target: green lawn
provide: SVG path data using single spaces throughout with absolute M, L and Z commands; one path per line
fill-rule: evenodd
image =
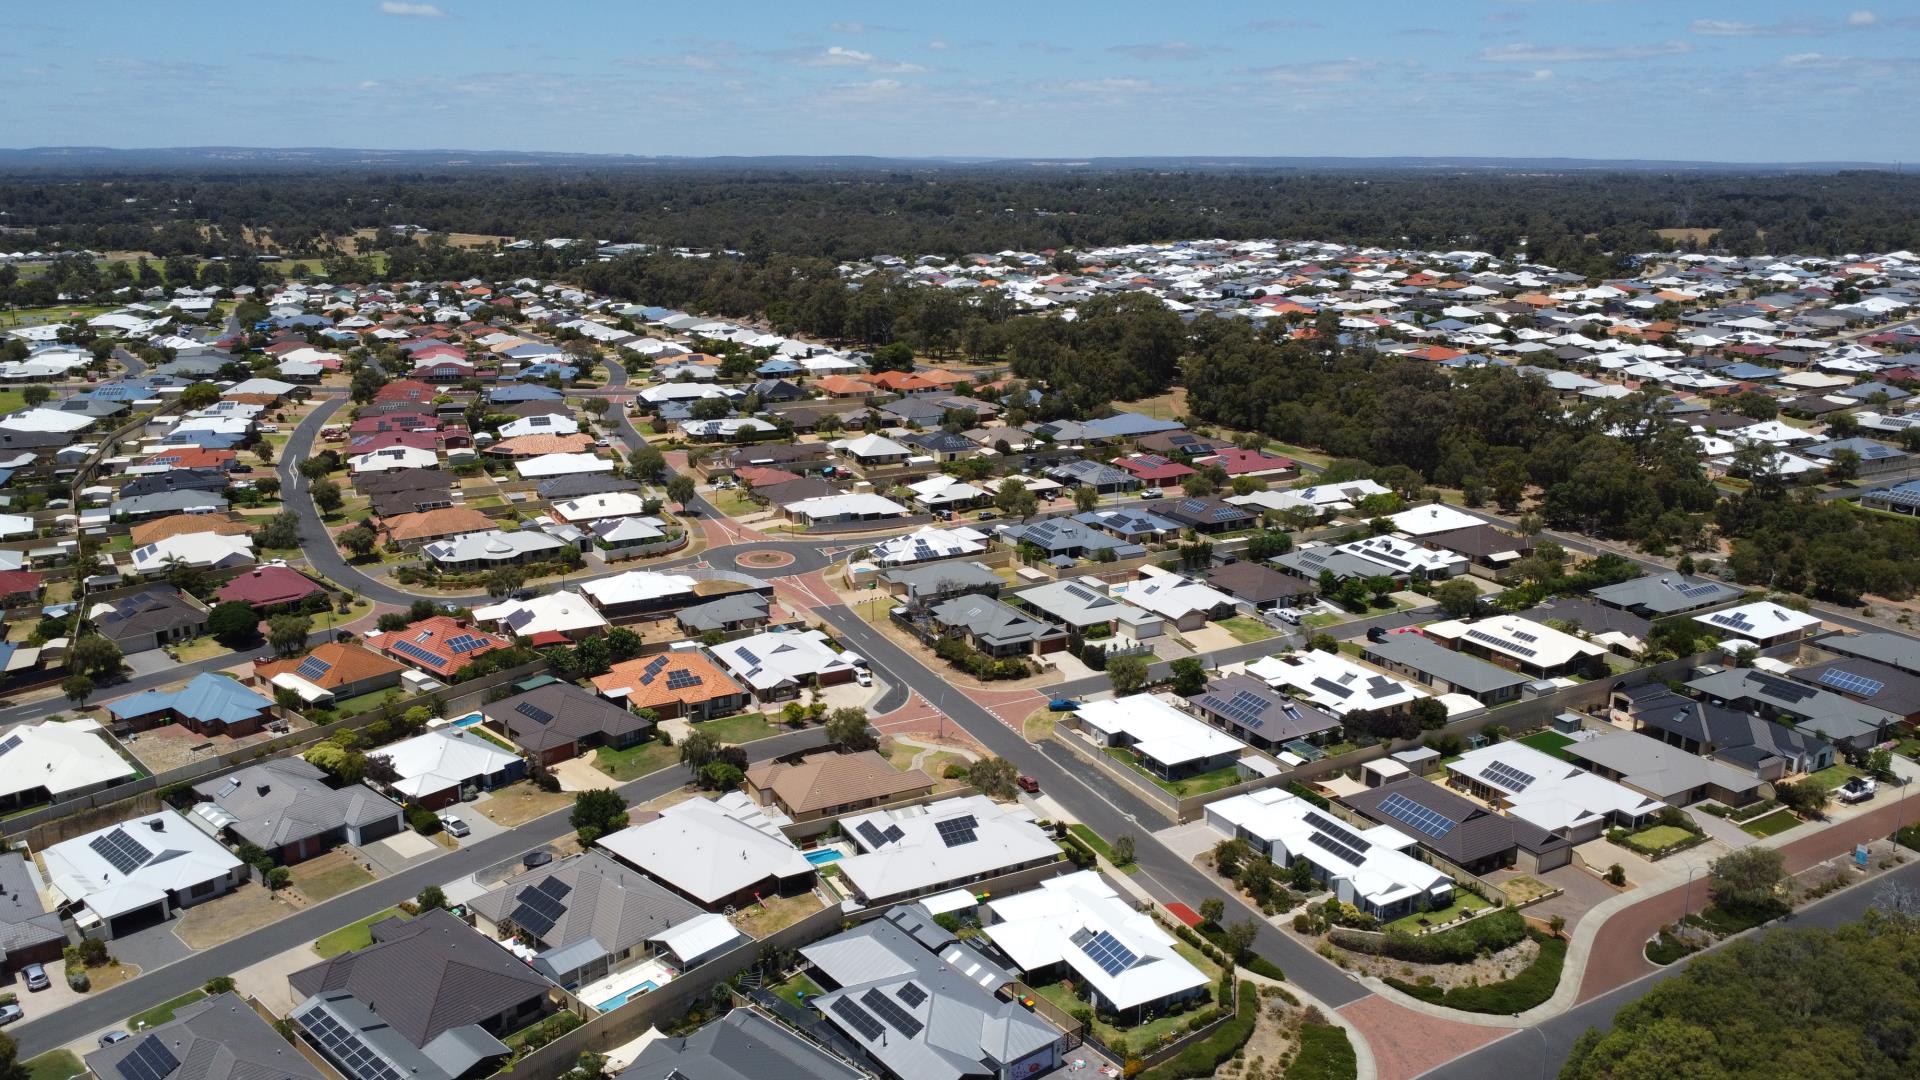
M 623 783 L 679 763 L 679 748 L 663 744 L 656 740 L 649 740 L 625 749 L 599 748 L 595 753 L 594 768 Z
M 823 993 L 822 988 L 802 972 L 782 983 L 770 988 L 775 995 L 799 1008 L 807 1008 L 804 1000 L 816 997 Z
M 1104 1044 L 1111 1046 L 1116 1040 L 1123 1039 L 1131 1053 L 1141 1053 L 1158 1045 L 1165 1035 L 1183 1033 L 1195 1009 L 1181 1014 L 1159 1017 L 1131 1027 L 1116 1027 L 1096 1017 L 1090 1026 L 1090 1034 Z M 1035 993 L 1046 999 L 1065 1012 L 1087 1007 L 1087 1002 L 1076 997 L 1065 983 L 1055 982 L 1050 984 L 1033 988 Z
M 1192 775 L 1173 781 L 1168 781 L 1149 771 L 1141 762 L 1137 754 L 1125 748 L 1107 746 L 1106 753 L 1115 760 L 1122 762 L 1155 784 L 1179 798 L 1211 792 L 1240 781 L 1237 765 L 1230 764 L 1211 771 Z
M 326 959 L 370 945 L 372 941 L 370 928 L 373 924 L 395 916 L 405 916 L 398 907 L 383 910 L 354 923 L 326 934 L 313 943 L 313 949 L 321 958 Z
M 1743 830 L 1754 836 L 1764 838 L 1779 834 L 1800 824 L 1800 820 L 1791 812 L 1783 809 L 1740 824 Z
M 25 407 L 23 390 L 15 389 L 0 390 L 0 413 L 12 413 Z
M 27 1080 L 63 1080 L 86 1073 L 85 1067 L 75 1053 L 65 1049 L 56 1049 L 24 1062 Z
M 1464 915 L 1488 909 L 1489 904 L 1478 896 L 1462 888 L 1455 888 L 1454 901 L 1447 908 L 1427 913 L 1409 915 L 1388 924 L 1381 929 L 1388 932 L 1401 932 L 1419 935 L 1424 929 L 1420 920 L 1424 918 L 1430 927 L 1449 922 Z
M 361 694 L 338 702 L 333 707 L 341 717 L 350 717 L 377 709 L 391 696 L 396 698 L 404 696 L 404 692 L 396 688 L 389 688 Z
M 1571 760 L 1561 749 L 1575 741 L 1566 735 L 1551 731 L 1542 731 L 1517 739 L 1518 742 L 1563 760 Z
M 1109 862 L 1119 866 L 1122 871 L 1130 875 L 1138 871 L 1138 864 L 1130 861 L 1124 865 L 1118 864 L 1109 843 L 1089 826 L 1079 823 L 1069 824 L 1069 832 Z
M 1627 839 L 1627 845 L 1638 851 L 1649 853 L 1658 852 L 1688 840 L 1694 835 L 1685 830 L 1675 826 L 1663 825 L 1654 825 L 1630 835 Z
M 1236 616 L 1219 622 L 1220 626 L 1229 631 L 1238 642 L 1245 643 L 1257 642 L 1277 636 L 1276 632 L 1260 621 L 1247 616 Z
M 1829 767 L 1809 775 L 1809 779 L 1829 792 L 1836 790 L 1852 777 L 1865 775 L 1863 771 L 1845 763 L 1837 763 Z
M 724 516 L 737 517 L 749 515 L 766 509 L 736 488 L 708 493 L 708 499 Z
M 126 1023 L 127 1030 L 135 1031 L 165 1023 L 171 1020 L 178 1009 L 208 997 L 203 989 L 195 989 L 129 1018 Z
M 734 716 L 715 720 L 701 721 L 693 724 L 694 730 L 706 732 L 724 744 L 743 744 L 781 733 L 785 729 L 768 721 L 765 716 L 757 713 L 744 713 Z

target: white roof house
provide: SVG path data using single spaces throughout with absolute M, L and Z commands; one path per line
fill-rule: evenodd
M 837 440 L 830 443 L 831 448 L 848 457 L 863 461 L 887 457 L 907 457 L 915 453 L 912 448 L 877 433 L 870 433 L 850 439 Z
M 1606 656 L 1606 648 L 1517 615 L 1503 614 L 1471 621 L 1449 620 L 1428 625 L 1423 632 L 1428 636 L 1457 648 L 1453 643 L 1466 643 L 1475 647 L 1465 651 L 1486 653 L 1495 658 L 1513 661 L 1522 672 L 1556 671 L 1581 661 Z
M 1227 757 L 1236 758 L 1249 747 L 1242 741 L 1186 713 L 1151 694 L 1135 694 L 1127 697 L 1086 702 L 1075 711 L 1080 724 L 1098 733 L 1109 746 L 1127 746 L 1161 766 L 1163 772 Z
M 1239 506 L 1250 506 L 1279 511 L 1301 509 L 1322 513 L 1339 512 L 1354 509 L 1359 502 L 1373 495 L 1389 494 L 1391 490 L 1374 481 L 1362 479 L 1288 490 L 1262 490 L 1239 496 L 1229 496 L 1224 501 Z
M 135 549 L 130 556 L 135 572 L 144 575 L 164 573 L 175 560 L 192 567 L 219 569 L 249 565 L 255 561 L 252 536 L 243 534 L 225 535 L 213 533 L 187 533 L 164 538 Z
M 1118 594 L 1128 603 L 1147 610 L 1186 629 L 1194 629 L 1196 621 L 1203 622 L 1206 616 L 1222 609 L 1231 612 L 1238 603 L 1233 596 L 1204 583 L 1153 566 L 1141 567 L 1139 579 L 1126 587 L 1124 593 Z
M 1504 803 L 1508 813 L 1543 829 L 1580 842 L 1598 835 L 1606 824 L 1636 824 L 1667 805 L 1522 743 L 1507 741 L 1472 750 L 1444 766 L 1455 779 L 1498 805 Z
M 554 503 L 551 508 L 557 518 L 568 522 L 585 522 L 617 517 L 638 516 L 646 513 L 646 498 L 638 493 L 622 491 L 596 494 Z
M 192 898 L 191 893 L 210 884 L 231 883 L 244 865 L 220 842 L 171 809 L 164 809 L 55 844 L 42 852 L 48 878 L 59 902 L 81 904 L 85 910 L 77 920 L 84 928 L 163 904 L 169 914 Z
M 434 451 L 416 447 L 393 446 L 348 458 L 353 474 L 361 474 L 392 471 L 437 468 L 440 456 Z
M 1110 1008 L 1121 1011 L 1182 998 L 1209 986 L 1208 977 L 1175 951 L 1175 939 L 1160 928 L 1151 916 L 1136 910 L 1091 870 L 1048 879 L 1035 889 L 993 899 L 982 908 L 985 935 L 1024 973 L 1065 962 Z
M 514 467 L 522 478 L 529 479 L 576 474 L 613 472 L 615 467 L 611 460 L 588 453 L 567 454 L 567 453 L 544 455 L 517 461 Z
M 370 755 L 385 758 L 391 763 L 398 778 L 388 785 L 392 790 L 410 798 L 418 798 L 460 787 L 489 787 L 488 778 L 502 773 L 522 761 L 520 757 L 475 734 L 462 730 L 438 729 L 370 751 Z
M 984 489 L 950 476 L 938 475 L 907 486 L 914 494 L 914 501 L 928 508 L 939 508 L 957 504 L 969 503 L 988 495 Z
M 869 493 L 854 493 L 810 498 L 787 504 L 782 508 L 787 515 L 795 520 L 824 523 L 854 520 L 866 520 L 904 516 L 909 512 L 907 507 L 883 496 Z
M 981 794 L 844 818 L 840 828 L 861 852 L 836 863 L 856 894 L 872 905 L 925 892 L 936 892 L 982 878 L 1057 859 L 1060 848 L 1034 824 L 1030 813 L 1016 804 L 1004 806 Z
M 71 412 L 41 407 L 37 407 L 0 418 L 0 428 L 18 432 L 47 433 L 70 433 L 82 430 L 96 422 L 96 418 L 81 412 Z
M 581 583 L 580 589 L 595 605 L 603 610 L 617 606 L 649 603 L 672 597 L 693 596 L 697 583 L 695 579 L 686 575 L 637 570 Z
M 820 630 L 767 632 L 713 646 L 709 651 L 729 674 L 762 698 L 797 689 L 816 675 L 824 683 L 838 681 L 833 677 L 851 674 L 854 667 L 851 655 L 833 651 L 826 634 Z
M 450 565 L 473 563 L 512 563 L 545 552 L 554 551 L 566 546 L 563 542 L 542 532 L 524 529 L 511 532 L 495 529 L 481 532 L 468 533 L 426 545 L 422 550 L 437 562 Z
M 1384 824 L 1364 829 L 1341 821 L 1307 801 L 1280 788 L 1264 788 L 1207 805 L 1206 822 L 1228 837 L 1243 837 L 1282 866 L 1304 857 L 1309 862 L 1317 879 L 1327 882 L 1340 900 L 1383 918 L 1395 918 L 1418 909 L 1423 898 L 1434 909 L 1450 904 L 1454 882 L 1447 874 L 1407 853 L 1418 842 L 1412 837 Z
M 1735 607 L 1693 617 L 1695 621 L 1728 635 L 1765 645 L 1781 640 L 1797 639 L 1822 624 L 1819 617 L 1785 607 L 1771 601 L 1762 600 Z
M 922 561 L 978 554 L 986 549 L 985 534 L 970 527 L 941 530 L 929 526 L 899 537 L 894 537 L 873 545 L 867 560 L 881 566 L 898 566 Z
M 814 868 L 780 830 L 781 819 L 770 817 L 739 790 L 717 799 L 694 798 L 663 809 L 658 818 L 599 838 L 595 843 L 610 854 L 703 906 L 718 906 L 768 878 L 789 879 L 813 874 Z
M 571 416 L 554 413 L 545 413 L 520 418 L 500 426 L 498 433 L 502 439 L 534 434 L 567 435 L 579 433 L 579 422 Z
M 1409 509 L 1393 515 L 1387 519 L 1392 525 L 1394 531 L 1409 536 L 1420 537 L 1483 525 L 1485 520 L 1444 504 L 1438 503 Z
M 0 735 L 0 804 L 13 801 L 37 802 L 41 789 L 54 800 L 95 791 L 134 774 L 135 768 L 98 735 L 99 725 L 91 720 L 20 725 Z
M 492 624 L 500 632 L 528 638 L 546 631 L 570 635 L 604 629 L 610 624 L 581 594 L 563 590 L 522 600 L 509 600 L 474 610 L 474 618 L 481 623 Z
M 1400 707 L 1429 694 L 1412 685 L 1360 665 L 1339 654 L 1310 650 L 1283 656 L 1266 657 L 1248 665 L 1247 672 L 1274 687 L 1291 689 L 1315 706 L 1338 717 L 1354 711 Z

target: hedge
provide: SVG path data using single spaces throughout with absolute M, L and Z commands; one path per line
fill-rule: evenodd
M 1295 780 L 1287 783 L 1287 790 L 1291 793 L 1322 809 L 1330 809 L 1331 803 L 1327 798 L 1314 791 L 1302 782 Z
M 1140 1073 L 1141 1080 L 1190 1080 L 1213 1076 L 1220 1065 L 1233 1057 L 1250 1038 L 1260 1013 L 1258 995 L 1252 982 L 1245 979 L 1239 983 L 1236 1013 L 1206 1037 L 1184 1047 L 1173 1057 Z
M 1357 1057 L 1345 1030 L 1339 1026 L 1304 1023 L 1299 1030 L 1300 1045 L 1298 1053 L 1284 1073 L 1284 1080 L 1353 1080 L 1357 1075 Z
M 1457 927 L 1421 936 L 1399 933 L 1368 935 L 1335 930 L 1331 936 L 1334 943 L 1350 950 L 1410 963 L 1467 963 L 1484 953 L 1497 952 L 1519 943 L 1527 936 L 1527 925 L 1519 912 L 1508 909 L 1471 920 Z
M 1250 950 L 1245 957 L 1232 957 L 1222 929 L 1202 924 L 1197 930 L 1220 956 L 1224 957 L 1252 972 L 1277 981 L 1284 981 L 1285 977 L 1283 971 L 1265 958 Z
M 1410 984 L 1388 976 L 1384 981 L 1391 987 L 1425 1002 L 1463 1011 L 1499 1015 L 1516 1015 L 1543 1003 L 1552 997 L 1559 982 L 1567 948 L 1566 940 L 1530 930 L 1530 935 L 1541 947 L 1535 961 L 1513 978 L 1503 982 L 1446 989 Z

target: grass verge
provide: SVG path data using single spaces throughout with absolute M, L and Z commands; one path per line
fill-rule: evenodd
M 679 749 L 652 739 L 624 749 L 598 748 L 594 761 L 595 768 L 618 781 L 626 782 L 679 763 Z
M 127 1021 L 126 1026 L 128 1031 L 136 1031 L 172 1021 L 176 1010 L 208 997 L 203 989 L 195 989 L 131 1017 Z
M 368 946 L 372 943 L 370 928 L 373 924 L 395 916 L 405 917 L 403 912 L 396 906 L 384 910 L 322 936 L 314 942 L 313 949 L 322 959 L 329 959 L 340 954 Z

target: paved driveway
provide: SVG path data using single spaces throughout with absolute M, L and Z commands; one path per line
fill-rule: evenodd
M 162 649 L 153 648 L 123 656 L 124 663 L 135 677 L 161 674 L 176 669 L 179 664 Z
M 358 851 L 377 867 L 382 877 L 389 876 L 443 854 L 446 850 L 436 842 L 410 830 L 405 830 L 395 835 L 360 847 Z
M 183 958 L 193 952 L 174 932 L 175 921 L 169 920 L 160 924 L 146 928 L 124 937 L 115 938 L 108 943 L 110 952 L 124 963 L 136 964 L 143 972 L 150 971 Z M 58 965 L 49 967 L 49 972 L 56 972 Z

